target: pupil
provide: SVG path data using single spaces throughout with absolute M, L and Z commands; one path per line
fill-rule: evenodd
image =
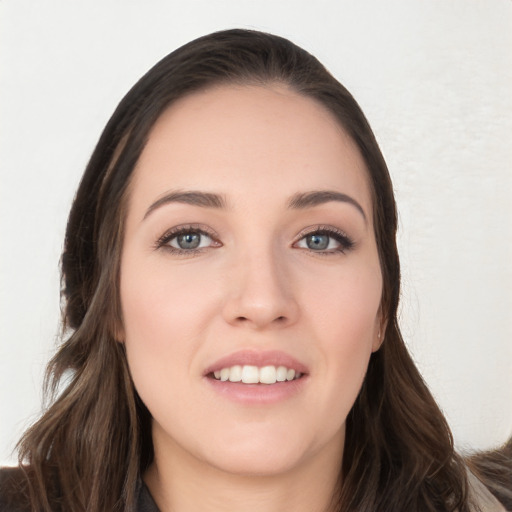
M 200 242 L 200 235 L 195 233 L 186 233 L 188 234 L 178 235 L 178 245 L 183 249 L 194 249 L 198 247 Z
M 320 250 L 324 250 L 328 247 L 329 241 L 329 235 L 322 235 L 314 234 L 307 237 L 306 241 L 308 248 L 313 249 Z

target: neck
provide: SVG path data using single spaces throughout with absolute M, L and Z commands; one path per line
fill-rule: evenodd
M 173 450 L 160 450 L 155 446 L 155 460 L 143 477 L 161 512 L 188 512 L 192 511 L 211 512 L 231 510 L 278 512 L 329 512 L 335 510 L 332 500 L 337 488 L 343 448 L 343 441 L 338 438 L 329 446 L 287 471 L 278 474 L 264 475 L 236 474 L 225 471 L 194 457 L 174 444 Z M 334 452 L 340 456 L 333 457 Z

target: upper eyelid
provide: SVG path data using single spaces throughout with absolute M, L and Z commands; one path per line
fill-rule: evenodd
M 205 235 L 209 237 L 214 241 L 219 242 L 219 238 L 216 232 L 207 226 L 200 224 L 193 223 L 191 224 L 182 224 L 171 228 L 165 231 L 157 240 L 154 247 L 158 248 L 168 243 L 172 239 L 182 233 L 191 232 L 196 232 Z
M 345 251 L 353 250 L 357 245 L 355 240 L 344 231 L 331 225 L 317 225 L 305 228 L 298 234 L 292 243 L 292 246 L 294 246 L 308 236 L 317 233 L 325 234 L 337 240 L 340 244 L 342 248 L 340 252 L 345 253 Z M 317 251 L 312 251 L 317 254 L 332 254 L 336 252 L 336 250 L 327 250 L 323 251 L 319 250 Z
M 165 231 L 161 238 L 168 236 L 175 235 L 184 232 L 196 232 L 205 234 L 209 236 L 213 236 L 213 237 L 217 236 L 216 232 L 211 228 L 205 225 L 194 223 L 189 224 L 181 224 L 173 227 Z
M 295 236 L 294 243 L 298 241 L 308 235 L 320 232 L 324 232 L 327 234 L 331 233 L 340 235 L 352 241 L 352 237 L 347 234 L 344 230 L 338 228 L 331 225 L 325 225 L 319 224 L 321 225 L 315 225 L 304 228 Z

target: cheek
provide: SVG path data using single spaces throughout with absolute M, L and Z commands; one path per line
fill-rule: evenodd
M 322 370 L 325 374 L 327 384 L 331 390 L 325 396 L 334 408 L 337 403 L 337 408 L 342 416 L 347 414 L 356 398 L 365 376 L 370 356 L 376 341 L 380 320 L 380 303 L 382 288 L 382 281 L 379 267 L 363 269 L 351 268 L 349 272 L 335 276 L 331 279 L 328 287 L 314 293 L 308 301 L 309 307 L 307 313 L 310 319 L 308 323 L 314 327 L 313 336 L 318 342 L 322 355 Z
M 209 305 L 216 303 L 211 291 L 205 294 L 205 283 L 209 282 L 200 267 L 193 272 L 187 271 L 181 267 L 169 265 L 165 258 L 156 258 L 141 262 L 135 257 L 123 259 L 121 279 L 121 300 L 126 337 L 136 339 L 143 336 L 147 343 L 163 342 L 167 345 L 174 339 L 185 341 L 182 336 L 192 333 L 204 316 L 208 315 Z M 197 313 L 203 311 L 202 316 Z
M 356 265 L 346 268 L 339 272 L 324 276 L 320 281 L 319 276 L 303 286 L 304 293 L 302 302 L 304 306 L 305 313 L 310 317 L 310 324 L 315 326 L 317 338 L 328 340 L 333 349 L 343 350 L 344 346 L 354 344 L 354 349 L 372 340 L 380 321 L 379 313 L 382 290 L 382 279 L 379 265 L 370 266 Z
M 125 343 L 129 366 L 137 389 L 140 395 L 159 392 L 158 387 L 167 388 L 171 387 L 171 381 L 178 383 L 189 376 L 191 369 L 191 363 L 199 338 L 198 333 L 205 330 L 205 324 L 212 315 L 215 302 L 214 298 L 205 293 L 198 293 L 198 288 L 204 281 L 202 275 L 179 272 L 170 272 L 165 260 L 142 265 L 135 259 L 126 258 L 123 262 L 121 278 L 121 301 L 124 324 Z

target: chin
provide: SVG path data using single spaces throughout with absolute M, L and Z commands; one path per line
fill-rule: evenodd
M 302 458 L 297 452 L 291 453 L 287 450 L 280 449 L 276 450 L 254 450 L 238 451 L 228 450 L 225 454 L 220 454 L 208 461 L 209 464 L 224 472 L 237 475 L 251 477 L 270 477 L 285 474 L 291 472 L 300 465 Z
M 254 428 L 242 433 L 232 431 L 216 437 L 215 441 L 209 446 L 204 448 L 205 458 L 209 464 L 228 473 L 249 476 L 274 476 L 291 472 L 300 467 L 305 462 L 321 450 L 322 443 L 308 432 L 273 424 L 270 428 L 260 429 Z

